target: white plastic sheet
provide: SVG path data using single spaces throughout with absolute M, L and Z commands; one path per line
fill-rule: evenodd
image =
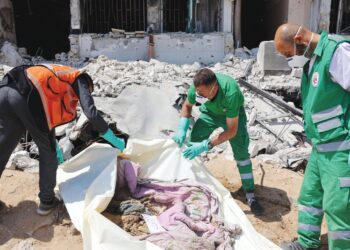
M 101 214 L 109 203 L 115 191 L 117 170 L 116 160 L 117 150 L 106 145 L 100 144 L 95 144 L 62 165 L 58 171 L 58 180 L 60 192 L 74 225 L 82 234 L 85 249 L 131 249 L 135 250 L 140 249 L 161 249 L 150 242 L 137 240 Z M 172 140 L 161 140 L 143 141 L 134 139 L 129 141 L 128 145 L 124 153 L 129 159 L 141 165 L 140 177 L 169 181 L 180 180 L 188 178 L 205 184 L 219 197 L 221 214 L 225 221 L 238 224 L 242 227 L 243 233 L 235 242 L 235 250 L 268 250 L 281 249 L 257 233 L 243 212 L 232 198 L 229 191 L 217 180 L 210 173 L 198 160 L 188 161 L 182 157 L 181 150 Z

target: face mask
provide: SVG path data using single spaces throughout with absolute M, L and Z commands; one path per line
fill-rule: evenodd
M 197 103 L 202 104 L 207 103 L 205 102 L 209 101 L 209 99 L 205 97 L 200 95 L 196 92 L 196 97 L 195 99 Z M 214 85 L 211 89 L 208 96 L 212 95 L 211 94 L 213 89 L 214 89 L 215 85 Z
M 205 97 L 198 95 L 197 91 L 196 93 L 196 98 L 195 99 L 197 103 L 202 104 L 207 103 L 205 102 L 209 101 L 209 99 Z
M 300 68 L 304 67 L 304 66 L 310 59 L 305 56 L 310 47 L 312 39 L 313 39 L 314 34 L 312 32 L 312 35 L 307 47 L 306 48 L 303 54 L 304 55 L 296 55 L 296 45 L 294 41 L 294 56 L 292 57 L 287 58 L 288 63 L 291 68 Z M 297 36 L 301 29 L 301 26 L 298 30 L 298 31 L 295 36 Z

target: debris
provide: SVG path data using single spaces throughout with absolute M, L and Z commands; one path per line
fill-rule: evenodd
M 16 46 L 9 42 L 5 42 L 1 49 L 0 54 L 0 62 L 1 64 L 5 64 L 12 67 L 18 66 L 22 64 L 23 64 L 23 60 L 19 53 L 18 54 L 17 48 Z

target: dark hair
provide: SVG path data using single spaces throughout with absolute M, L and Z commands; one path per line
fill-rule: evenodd
M 216 82 L 217 80 L 215 73 L 211 70 L 207 68 L 202 68 L 204 69 L 199 70 L 194 77 L 194 83 L 195 87 L 197 87 L 201 85 L 205 85 L 208 86 Z

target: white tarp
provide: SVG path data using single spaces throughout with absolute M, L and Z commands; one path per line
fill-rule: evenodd
M 161 249 L 150 242 L 137 240 L 101 214 L 106 208 L 113 196 L 116 184 L 117 167 L 116 160 L 117 150 L 107 145 L 95 144 L 63 164 L 58 171 L 58 180 L 60 192 L 74 225 L 82 234 L 85 249 L 131 249 L 135 250 L 140 249 Z M 225 221 L 238 224 L 242 227 L 243 233 L 235 242 L 235 249 L 240 250 L 265 250 L 281 249 L 257 233 L 243 212 L 232 198 L 230 193 L 198 160 L 188 161 L 182 157 L 181 150 L 172 140 L 160 140 L 144 141 L 134 139 L 129 141 L 124 154 L 131 160 L 138 163 L 142 166 L 140 177 L 156 179 L 167 181 L 180 180 L 188 178 L 207 185 L 219 198 L 221 214 Z

